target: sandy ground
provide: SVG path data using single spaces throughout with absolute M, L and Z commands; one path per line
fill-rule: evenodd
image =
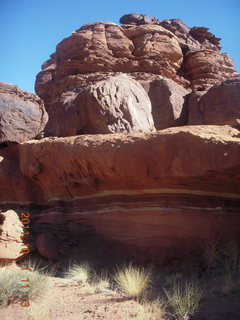
M 58 278 L 51 278 L 51 287 L 44 297 L 42 301 L 38 301 L 34 303 L 30 307 L 24 308 L 17 304 L 12 305 L 0 309 L 0 320 L 27 320 L 32 318 L 29 316 L 32 308 L 36 307 L 36 320 L 88 320 L 92 319 L 107 320 L 119 320 L 136 319 L 138 313 L 142 312 L 142 306 L 135 301 L 126 299 L 125 297 L 118 293 L 109 290 L 105 290 L 99 293 L 91 292 L 87 286 L 82 286 L 69 280 Z M 49 312 L 48 317 L 43 316 Z
M 0 320 L 90 320 L 94 319 L 105 320 L 164 320 L 159 309 L 154 317 L 149 317 L 149 312 L 139 303 L 133 300 L 127 299 L 126 296 L 118 292 L 103 288 L 97 291 L 95 286 L 94 288 L 87 284 L 83 285 L 72 280 L 58 277 L 46 277 L 49 281 L 49 287 L 46 291 L 41 299 L 31 303 L 30 307 L 26 308 L 21 307 L 19 303 L 12 304 L 6 307 L 0 307 Z M 234 293 L 229 294 L 223 293 L 221 287 L 222 281 L 210 277 L 203 280 L 204 288 L 204 294 L 201 301 L 199 313 L 189 319 L 192 320 L 240 320 L 240 291 L 238 290 Z M 160 279 L 155 278 L 156 282 L 151 284 L 156 286 L 155 288 L 159 293 L 162 286 L 161 281 L 163 277 L 159 275 Z M 30 316 L 33 311 L 34 317 Z M 166 286 L 167 274 L 165 281 Z M 171 319 L 167 316 L 166 319 Z

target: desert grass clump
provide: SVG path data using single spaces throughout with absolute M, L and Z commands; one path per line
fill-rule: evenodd
M 87 283 L 90 278 L 91 274 L 91 268 L 89 264 L 90 263 L 85 262 L 80 264 L 75 264 L 71 265 L 65 273 L 65 277 L 72 280 L 82 283 Z
M 181 319 L 186 319 L 189 315 L 193 315 L 198 311 L 203 291 L 196 282 L 192 281 L 185 281 L 183 284 L 177 281 L 176 280 L 173 284 L 171 291 L 164 289 L 167 299 L 168 303 L 174 311 L 174 315 Z
M 131 264 L 129 264 L 129 266 L 118 268 L 116 273 L 114 277 L 114 279 L 120 289 L 124 291 L 129 297 L 130 298 L 140 298 L 146 291 L 149 285 L 151 277 L 151 270 L 143 267 L 136 267 Z
M 225 295 L 229 295 L 231 293 L 235 291 L 239 291 L 240 285 L 240 252 L 239 247 L 236 243 L 232 242 L 228 244 L 228 245 L 223 251 L 223 255 L 222 259 L 223 263 L 223 271 L 220 277 L 220 281 L 222 289 L 222 293 Z
M 142 307 L 143 305 L 143 310 L 142 314 L 139 314 L 137 319 L 140 320 L 159 320 L 164 319 L 165 314 L 165 302 L 160 300 L 154 300 L 156 301 L 147 302 L 143 302 Z
M 36 303 L 32 304 L 31 304 L 29 309 L 28 312 L 28 319 L 31 320 L 48 320 L 50 315 L 50 311 L 46 303 L 40 303 L 42 304 Z
M 100 274 L 96 274 L 96 273 L 93 275 L 89 285 L 93 289 L 94 293 L 100 293 L 106 290 L 109 290 L 110 288 L 110 282 L 108 277 L 106 273 L 102 272 Z
M 38 272 L 34 271 L 23 270 L 17 267 L 2 267 L 0 270 L 0 305 L 7 305 L 14 302 L 19 301 L 23 297 L 27 297 L 32 300 L 33 300 L 45 294 L 48 288 L 48 282 L 46 277 Z M 24 288 L 25 285 L 28 284 L 28 287 Z M 25 283 L 24 280 L 29 280 Z
M 141 320 L 164 320 L 165 314 L 166 316 L 165 309 L 165 304 L 163 301 L 159 300 L 148 302 L 150 301 L 142 301 L 140 305 L 135 306 L 134 311 L 133 313 L 133 310 L 126 310 L 126 319 Z
M 44 260 L 40 258 L 32 258 L 27 261 L 29 261 L 28 265 L 31 270 L 36 271 L 41 274 L 45 276 L 54 277 L 56 274 L 56 269 L 55 267 L 50 265 Z

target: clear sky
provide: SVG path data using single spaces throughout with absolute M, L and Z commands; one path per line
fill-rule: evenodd
M 111 21 L 117 23 L 122 15 L 133 12 L 145 14 L 156 17 L 161 20 L 175 18 L 182 19 L 189 27 L 198 26 L 204 26 L 209 28 L 211 32 L 222 39 L 221 43 L 223 48 L 222 51 L 228 53 L 234 60 L 238 72 L 240 72 L 240 0 L 203 0 L 199 1 L 191 0 L 137 0 L 106 0 L 0 0 L 0 39 L 1 43 L 0 58 L 0 81 L 12 83 L 27 91 L 34 92 L 34 85 L 36 74 L 41 70 L 41 66 L 55 50 L 56 45 L 63 39 L 71 35 L 71 32 L 77 29 L 82 25 L 90 22 L 103 21 Z

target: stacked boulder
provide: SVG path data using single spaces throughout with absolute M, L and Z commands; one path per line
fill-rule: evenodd
M 233 62 L 228 55 L 220 52 L 221 47 L 218 39 L 204 27 L 196 27 L 190 28 L 178 19 L 161 20 L 136 13 L 123 16 L 120 20 L 121 26 L 111 22 L 98 22 L 84 25 L 58 44 L 50 59 L 42 65 L 42 70 L 37 76 L 35 88 L 38 95 L 43 99 L 49 118 L 45 131 L 46 136 L 68 136 L 82 134 L 132 132 L 149 132 L 175 126 L 180 126 L 190 124 L 214 124 L 219 123 L 214 120 L 214 112 L 219 112 L 214 106 L 215 102 L 211 99 L 211 109 L 213 113 L 210 120 L 208 104 L 209 95 L 203 99 L 205 107 L 203 109 L 200 99 L 213 85 L 218 85 L 227 79 L 231 79 L 237 76 Z M 224 97 L 223 104 L 228 105 L 228 99 L 231 99 L 233 85 L 228 85 L 228 92 Z M 229 119 L 222 116 L 221 124 L 229 124 Z M 239 116 L 235 112 L 231 124 Z M 234 88 L 240 84 L 234 79 Z M 137 81 L 143 86 L 140 88 Z
M 232 59 L 226 54 L 220 52 L 220 40 L 203 27 L 190 28 L 178 19 L 163 20 L 134 13 L 123 16 L 120 20 L 121 26 L 111 22 L 98 22 L 84 25 L 58 44 L 56 50 L 42 66 L 42 70 L 37 76 L 35 85 L 36 95 L 24 91 L 11 84 L 0 82 L 0 180 L 1 186 L 0 207 L 33 209 L 31 230 L 35 250 L 42 256 L 50 260 L 58 260 L 62 256 L 74 256 L 84 252 L 82 244 L 89 243 L 96 249 L 100 239 L 92 240 L 95 232 L 113 245 L 114 241 L 145 250 L 144 255 L 154 256 L 164 247 L 181 249 L 206 240 L 209 231 L 210 240 L 226 226 L 225 237 L 231 239 L 239 235 L 239 215 L 235 214 L 239 207 L 239 176 L 240 142 L 239 138 L 240 110 L 240 76 L 236 73 Z M 0 262 L 13 261 L 21 256 L 21 224 L 15 211 L 0 212 Z

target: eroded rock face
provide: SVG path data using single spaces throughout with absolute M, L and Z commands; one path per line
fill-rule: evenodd
M 190 180 L 187 187 L 191 190 L 195 188 L 206 191 L 227 192 L 235 192 L 238 181 L 231 178 L 220 185 L 215 185 L 213 181 L 222 175 L 221 171 L 226 173 L 239 166 L 240 145 L 239 130 L 226 126 L 192 126 L 194 127 L 171 128 L 154 133 L 144 134 L 131 134 L 83 136 L 64 138 L 47 139 L 37 142 L 28 142 L 19 146 L 19 155 L 20 167 L 23 175 L 40 186 L 44 202 L 56 197 L 60 198 L 64 197 L 71 198 L 79 195 L 98 191 L 117 189 L 126 189 L 130 186 L 135 189 L 162 187 L 167 188 L 174 185 L 180 189 L 181 181 Z M 68 188 L 68 196 L 65 189 Z M 208 174 L 211 178 L 207 179 Z
M 201 27 L 197 27 L 189 28 L 182 20 L 178 19 L 168 19 L 163 21 L 159 24 L 168 30 L 174 33 L 178 38 L 181 46 L 184 51 L 190 50 L 194 51 L 204 49 L 210 49 L 218 52 L 221 48 L 220 43 L 219 45 L 220 38 L 216 38 L 213 34 L 208 31 L 208 28 Z
M 121 27 L 115 24 L 108 22 L 100 22 L 83 26 L 70 37 L 63 40 L 57 47 L 56 52 L 49 61 L 42 66 L 43 70 L 37 77 L 35 89 L 38 95 L 44 100 L 45 106 L 50 115 L 50 122 L 52 116 L 66 96 L 73 97 L 85 87 L 121 73 L 129 74 L 135 79 L 146 79 L 153 74 L 153 77 L 165 76 L 174 79 L 178 82 L 183 84 L 188 81 L 180 78 L 177 74 L 183 59 L 182 51 L 177 38 L 169 31 L 160 26 L 152 25 L 129 26 Z
M 220 84 L 212 87 L 202 98 L 200 103 L 200 107 L 203 112 L 203 118 L 204 124 L 213 124 L 224 125 L 226 124 L 235 125 L 240 122 L 240 76 L 235 78 L 226 80 Z
M 201 97 L 208 91 L 194 91 L 189 95 L 188 102 L 188 125 L 199 125 L 204 124 L 203 115 L 203 110 L 201 106 L 200 105 Z
M 79 94 L 63 94 L 61 100 L 61 105 L 54 109 L 49 108 L 50 120 L 46 129 L 47 135 L 60 136 L 68 136 L 80 134 L 112 133 L 129 132 L 148 132 L 155 131 L 151 110 L 151 103 L 146 93 L 139 83 L 126 75 L 120 75 L 115 77 L 111 77 L 104 81 L 99 82 L 84 89 Z
M 47 122 L 48 117 L 42 102 L 37 96 L 28 92 L 24 91 L 13 85 L 2 82 L 0 82 L 0 143 L 7 142 L 16 142 L 20 143 L 34 138 L 38 138 L 42 136 L 43 130 Z
M 239 235 L 240 229 L 239 203 L 240 205 L 240 139 L 238 130 L 227 126 L 191 126 L 166 129 L 155 133 L 146 133 L 102 135 L 88 135 L 64 138 L 46 138 L 40 141 L 29 141 L 18 146 L 20 169 L 23 177 L 32 183 L 39 194 L 31 194 L 26 190 L 29 201 L 42 206 L 34 211 L 36 224 L 51 224 L 64 226 L 71 221 L 77 224 L 88 226 L 109 243 L 123 245 L 126 249 L 138 252 L 142 250 L 147 257 L 155 257 L 167 254 L 173 255 L 184 251 L 192 250 L 219 235 L 225 240 L 234 240 Z M 39 253 L 49 241 L 47 237 L 38 244 Z M 1 193 L 1 203 L 13 200 Z M 39 234 L 43 233 L 37 228 Z M 44 251 L 46 257 L 48 252 Z
M 175 34 L 178 38 L 181 45 L 183 49 L 193 50 L 200 49 L 209 49 L 218 51 L 221 49 L 220 42 L 221 38 L 216 38 L 212 33 L 208 31 L 209 29 L 205 27 L 197 27 L 189 28 L 182 20 L 178 19 L 167 19 L 162 21 L 154 17 L 150 17 L 142 14 L 131 13 L 123 16 L 120 18 L 119 22 L 123 24 L 138 25 L 150 24 L 159 25 L 170 31 Z
M 146 15 L 139 14 L 133 13 L 129 14 L 127 14 L 121 17 L 119 21 L 120 23 L 125 24 L 137 25 L 150 24 L 159 24 L 161 21 L 158 19 L 154 17 L 150 17 Z
M 22 225 L 16 212 L 12 210 L 9 210 L 5 212 L 0 212 L 0 262 L 9 263 L 14 261 L 22 255 L 21 251 L 23 247 L 23 242 L 21 237 L 23 233 Z
M 225 125 L 229 124 L 234 126 L 240 124 L 240 76 L 234 78 L 226 80 L 219 84 L 212 87 L 207 91 L 196 91 L 190 94 L 189 101 L 188 99 L 189 111 L 188 124 L 191 125 L 202 124 Z
M 35 246 L 39 254 L 46 259 L 54 261 L 59 259 L 58 251 L 58 247 L 59 243 L 57 237 L 54 237 L 51 233 L 47 233 L 43 234 L 44 233 L 41 234 L 36 236 L 35 239 Z
M 91 23 L 83 26 L 58 44 L 55 52 L 48 61 L 42 65 L 42 71 L 37 76 L 35 88 L 38 95 L 43 99 L 50 118 L 46 131 L 46 135 L 64 136 L 87 133 L 100 133 L 130 131 L 130 129 L 119 129 L 123 124 L 119 125 L 114 129 L 94 129 L 98 115 L 94 113 L 89 116 L 83 115 L 79 118 L 79 113 L 82 108 L 81 103 L 84 99 L 85 93 L 90 91 L 90 87 L 123 73 L 140 82 L 159 83 L 173 80 L 176 84 L 177 93 L 170 98 L 176 101 L 165 105 L 164 115 L 153 111 L 153 117 L 158 129 L 174 125 L 186 125 L 186 116 L 184 111 L 180 116 L 183 105 L 184 90 L 192 90 L 197 93 L 207 91 L 210 87 L 236 75 L 233 62 L 228 55 L 219 52 L 220 48 L 219 40 L 206 27 L 196 27 L 190 28 L 179 19 L 170 19 L 161 21 L 157 19 L 133 13 L 122 17 L 120 21 L 123 25 L 119 26 L 111 22 L 101 22 Z M 154 100 L 154 107 L 157 100 L 159 105 L 163 95 L 159 90 L 155 95 L 153 91 L 157 92 L 152 83 L 151 90 L 147 90 L 150 100 Z M 110 121 L 109 128 L 118 119 L 114 116 Z M 202 121 L 195 119 L 194 124 L 202 123 Z M 109 116 L 99 122 L 109 121 Z M 89 125 L 89 121 L 94 121 L 94 125 Z M 65 115 L 68 114 L 68 125 Z M 179 102 L 174 99 L 178 96 Z M 172 116 L 170 111 L 165 110 L 173 110 Z M 162 122 L 158 123 L 160 118 Z
M 173 81 L 169 79 L 160 79 L 162 80 L 146 81 L 142 81 L 141 84 L 145 89 L 150 99 L 152 106 L 152 111 L 154 122 L 155 128 L 158 130 L 170 127 L 186 125 L 187 124 L 188 108 L 187 109 L 188 101 L 188 97 L 189 91 L 185 89 L 181 86 L 177 84 Z
M 189 51 L 186 55 L 186 76 L 191 80 L 191 85 L 202 90 L 205 90 L 216 84 L 221 83 L 223 80 L 234 77 L 237 75 L 232 59 L 226 54 L 218 52 L 211 50 L 202 50 L 200 51 Z
M 36 91 L 43 100 L 50 117 L 46 130 L 47 135 L 71 137 L 50 137 L 37 141 L 33 140 L 18 144 L 2 144 L 0 150 L 0 179 L 1 185 L 0 208 L 14 206 L 32 210 L 32 235 L 36 250 L 48 260 L 76 257 L 80 250 L 84 259 L 86 251 L 108 253 L 106 243 L 116 251 L 120 247 L 148 259 L 179 255 L 197 250 L 206 243 L 217 240 L 230 241 L 239 239 L 240 227 L 240 142 L 239 125 L 235 125 L 239 116 L 238 108 L 239 92 L 239 79 L 231 79 L 236 75 L 232 60 L 225 54 L 219 52 L 219 40 L 205 28 L 195 27 L 190 29 L 180 20 L 160 20 L 142 15 L 133 14 L 122 17 L 123 27 L 110 22 L 91 23 L 83 26 L 58 45 L 50 60 L 43 64 L 41 73 L 37 76 Z M 157 130 L 172 126 L 180 126 L 155 132 L 154 123 Z M 205 125 L 212 122 L 218 126 Z M 148 98 L 140 82 L 148 94 Z

